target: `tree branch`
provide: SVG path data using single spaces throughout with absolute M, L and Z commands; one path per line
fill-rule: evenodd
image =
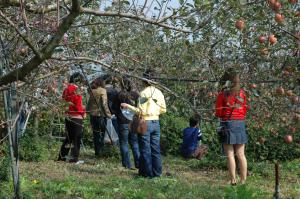
M 57 3 L 51 4 L 47 6 L 37 6 L 35 5 L 31 2 L 27 2 L 25 9 L 30 12 L 32 13 L 39 14 L 52 12 L 57 10 Z M 20 4 L 19 0 L 0 0 L 0 7 L 8 7 L 12 6 L 16 7 L 20 6 Z M 71 0 L 66 0 L 66 2 L 67 4 L 71 2 Z
M 182 100 L 188 104 L 193 111 L 197 112 L 197 110 L 185 97 L 181 96 L 178 95 L 178 94 L 167 87 L 155 81 L 150 80 L 130 73 L 119 71 L 121 70 L 116 69 L 109 65 L 100 61 L 96 60 L 86 57 L 67 57 L 61 58 L 53 57 L 52 59 L 58 60 L 61 61 L 73 61 L 90 62 L 98 64 L 115 73 L 121 74 L 122 76 L 126 76 L 149 82 L 151 84 L 155 85 L 160 88 L 164 90 L 174 96 Z
M 89 14 L 97 16 L 117 17 L 126 18 L 144 22 L 162 27 L 174 30 L 181 32 L 188 33 L 192 33 L 192 31 L 190 30 L 179 28 L 164 23 L 160 23 L 155 20 L 150 19 L 142 16 L 138 16 L 130 13 L 122 13 L 111 11 L 99 11 L 86 8 L 81 8 L 81 13 L 85 14 Z
M 26 75 L 27 75 L 33 70 L 39 67 L 40 64 L 45 60 L 51 57 L 55 48 L 56 48 L 63 36 L 66 31 L 70 28 L 77 16 L 79 16 L 80 12 L 80 8 L 79 1 L 77 0 L 72 0 L 72 9 L 69 15 L 63 20 L 56 33 L 47 44 L 40 52 L 40 56 L 35 56 L 31 59 L 25 64 L 21 67 L 13 71 L 12 71 L 5 75 L 0 78 L 0 86 L 10 83 L 17 80 L 22 80 L 23 82 Z
M 34 46 L 31 42 L 31 41 L 27 36 L 23 35 L 11 20 L 5 16 L 5 15 L 0 9 L 0 16 L 5 19 L 6 22 L 9 22 L 7 23 L 15 29 L 15 30 L 25 42 L 33 51 L 36 55 L 37 56 L 40 58 L 41 58 L 41 56 L 37 49 Z

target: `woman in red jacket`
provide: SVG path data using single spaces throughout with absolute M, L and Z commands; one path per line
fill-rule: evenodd
M 238 73 L 233 69 L 231 68 L 225 72 L 221 80 L 221 84 L 225 85 L 224 89 L 218 94 L 216 104 L 216 116 L 221 119 L 221 125 L 225 130 L 223 135 L 221 141 L 224 147 L 225 152 L 227 156 L 228 166 L 229 173 L 231 178 L 231 184 L 236 186 L 236 178 L 235 169 L 236 171 L 235 156 L 236 155 L 238 159 L 240 168 L 240 178 L 241 184 L 245 184 L 247 173 L 247 161 L 244 153 L 245 145 L 248 141 L 248 137 L 246 132 L 245 123 L 245 118 L 247 110 L 246 105 L 246 100 L 245 91 L 240 88 L 240 78 Z
M 85 109 L 82 103 L 82 96 L 78 93 L 79 87 L 74 83 L 79 83 L 81 80 L 81 73 L 74 73 L 70 78 L 69 83 L 63 92 L 62 98 L 69 104 L 68 109 L 66 112 L 65 124 L 66 128 L 66 138 L 63 142 L 60 151 L 58 160 L 65 161 L 71 147 L 71 158 L 69 162 L 77 163 L 80 150 L 80 145 L 82 136 L 83 126 L 83 120 L 85 117 Z

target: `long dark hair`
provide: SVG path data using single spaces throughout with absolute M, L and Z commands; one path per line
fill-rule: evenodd
M 81 73 L 77 72 L 75 73 L 74 73 L 70 76 L 69 83 L 70 83 L 74 84 L 79 83 L 83 80 L 83 75 L 82 77 Z
M 100 87 L 104 88 L 105 86 L 105 84 L 103 78 L 99 77 L 95 79 L 91 84 L 91 88 L 94 89 L 98 89 L 96 88 Z
M 131 81 L 126 77 L 125 77 L 121 79 L 120 83 L 122 90 L 126 90 L 126 91 L 130 92 L 132 88 L 131 83 Z
M 239 71 L 234 68 L 228 68 L 224 73 L 220 80 L 220 85 L 222 86 L 222 90 L 230 91 L 228 92 L 231 94 L 235 94 L 239 92 L 240 90 Z
M 120 80 L 121 92 L 119 92 L 118 96 L 120 100 L 122 100 L 126 99 L 131 100 L 131 92 L 132 88 L 131 85 L 131 81 L 126 77 L 125 77 Z

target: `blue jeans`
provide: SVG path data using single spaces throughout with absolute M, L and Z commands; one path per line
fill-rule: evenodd
M 160 125 L 158 120 L 151 120 L 147 121 L 147 131 L 145 135 L 139 135 L 138 138 L 140 150 L 140 160 L 139 171 L 139 175 L 152 178 L 153 177 L 159 177 L 162 173 L 162 163 L 160 149 Z
M 121 154 L 122 160 L 122 165 L 127 168 L 131 168 L 130 155 L 129 149 L 128 146 L 128 140 L 131 147 L 134 159 L 135 167 L 138 168 L 139 168 L 139 160 L 140 154 L 139 149 L 137 136 L 135 133 L 131 133 L 128 128 L 128 124 L 118 124 L 119 129 L 118 133 L 119 137 L 119 141 Z

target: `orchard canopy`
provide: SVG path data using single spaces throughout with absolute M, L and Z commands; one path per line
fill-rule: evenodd
M 1 90 L 7 89 L 9 85 L 14 84 L 18 95 L 39 106 L 46 102 L 56 107 L 60 98 L 57 88 L 71 72 L 83 67 L 87 74 L 92 74 L 96 71 L 110 72 L 120 76 L 124 75 L 131 76 L 137 82 L 148 67 L 155 71 L 155 81 L 165 90 L 169 111 L 188 113 L 192 111 L 198 111 L 207 122 L 213 118 L 215 96 L 219 89 L 218 82 L 225 68 L 236 67 L 241 73 L 242 84 L 248 94 L 250 115 L 254 128 L 266 127 L 273 135 L 278 135 L 280 127 L 293 132 L 299 131 L 300 112 L 299 107 L 300 57 L 300 6 L 298 0 L 228 0 L 138 0 L 93 1 L 89 0 L 0 0 L 0 59 L 1 73 L 0 82 Z

